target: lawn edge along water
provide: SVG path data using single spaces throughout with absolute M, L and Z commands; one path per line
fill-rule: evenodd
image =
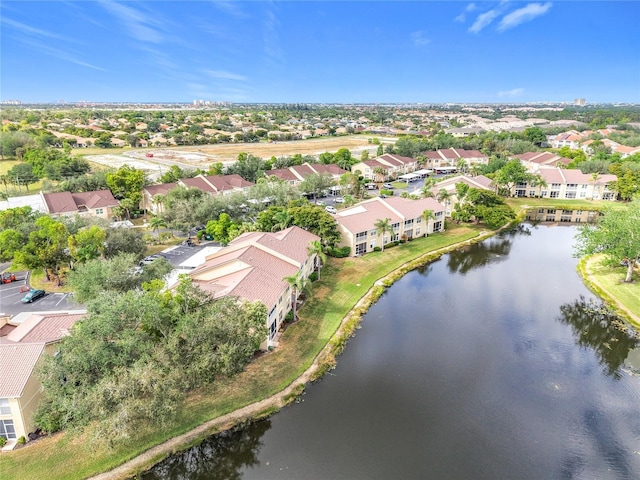
M 150 467 L 166 456 L 192 445 L 211 435 L 239 423 L 270 414 L 294 400 L 304 389 L 304 384 L 318 378 L 335 364 L 335 356 L 341 352 L 369 305 L 375 302 L 385 288 L 407 272 L 461 246 L 482 240 L 494 234 L 475 226 L 454 226 L 448 232 L 436 234 L 361 257 L 329 260 L 321 272 L 321 280 L 314 283 L 309 298 L 300 311 L 301 320 L 288 327 L 282 338 L 280 348 L 251 363 L 244 372 L 232 379 L 222 379 L 211 387 L 193 393 L 171 427 L 160 431 L 153 428 L 140 432 L 136 439 L 110 449 L 88 444 L 89 433 L 77 434 L 62 432 L 11 452 L 4 452 L 0 458 L 0 470 L 6 479 L 19 478 L 79 479 L 107 471 L 96 478 L 128 478 Z M 141 456 L 135 465 L 125 463 Z M 240 416 L 224 417 L 240 411 Z M 167 443 L 165 451 L 156 450 Z

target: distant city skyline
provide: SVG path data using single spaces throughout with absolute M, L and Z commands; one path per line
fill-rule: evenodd
M 640 103 L 640 3 L 632 1 L 476 2 L 397 1 L 293 1 L 273 2 L 251 1 L 69 1 L 5 1 L 0 3 L 0 101 L 18 100 L 24 103 L 90 102 L 121 103 L 193 103 L 196 99 L 205 102 L 262 103 L 573 103 L 575 99 L 586 99 L 586 103 Z

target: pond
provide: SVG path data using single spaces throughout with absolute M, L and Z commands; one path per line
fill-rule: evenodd
M 451 254 L 407 275 L 391 287 L 369 311 L 332 372 L 308 388 L 298 403 L 242 430 L 219 435 L 154 467 L 143 479 L 491 479 L 640 479 L 640 373 L 638 341 L 610 325 L 608 314 L 585 287 L 576 271 L 577 260 L 571 256 L 575 227 L 524 224 L 513 230 Z

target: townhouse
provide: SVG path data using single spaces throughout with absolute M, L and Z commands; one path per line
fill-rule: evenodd
M 384 198 L 376 197 L 343 210 L 332 216 L 336 219 L 341 236 L 340 247 L 349 246 L 351 250 L 351 256 L 358 256 L 375 250 L 376 247 L 382 247 L 388 243 L 427 235 L 434 232 L 444 231 L 444 219 L 445 207 L 432 198 L 416 199 L 397 197 Z M 380 220 L 388 219 L 394 233 L 379 233 L 374 225 Z M 430 210 L 433 214 L 433 218 L 426 220 L 423 215 L 426 210 Z
M 513 187 L 511 194 L 517 197 L 531 197 L 571 199 L 615 200 L 617 194 L 609 188 L 610 183 L 616 181 L 617 177 L 611 174 L 585 174 L 577 169 L 547 168 L 541 168 L 537 172 L 547 184 L 540 186 L 531 185 L 527 182 L 520 183 Z
M 468 167 L 479 164 L 484 165 L 488 164 L 489 157 L 477 150 L 469 150 L 457 148 L 451 148 L 449 149 L 442 149 L 434 151 L 427 151 L 421 153 L 426 159 L 424 166 L 431 169 L 437 169 L 443 167 L 456 167 L 462 159 Z
M 77 214 L 82 216 L 89 215 L 111 220 L 114 216 L 114 208 L 119 206 L 119 202 L 113 196 L 110 190 L 106 189 L 104 190 L 76 193 L 67 192 L 41 193 L 47 211 L 52 217 L 65 216 L 69 216 Z
M 298 274 L 303 278 L 308 278 L 316 267 L 317 258 L 315 254 L 311 255 L 308 250 L 310 244 L 321 238 L 296 226 L 275 233 L 259 232 L 247 232 L 230 242 L 228 246 L 208 255 L 204 263 L 189 273 L 193 283 L 216 298 L 231 296 L 252 302 L 261 301 L 267 308 L 266 325 L 268 329 L 268 336 L 262 347 L 277 346 L 276 335 L 292 305 L 293 291 L 285 278 Z
M 530 172 L 537 172 L 542 167 L 565 167 L 572 162 L 572 159 L 566 158 L 551 152 L 526 152 L 528 153 L 519 154 L 515 156 Z
M 219 175 L 212 176 L 198 175 L 192 178 L 187 178 L 181 179 L 175 182 L 145 186 L 142 191 L 141 209 L 157 214 L 165 210 L 161 199 L 173 189 L 179 186 L 187 188 L 196 188 L 212 196 L 223 195 L 229 195 L 236 192 L 247 194 L 254 183 L 245 180 L 237 174 Z
M 42 386 L 35 372 L 36 367 L 43 355 L 53 355 L 56 350 L 55 344 L 68 334 L 75 323 L 85 317 L 86 311 L 72 312 L 42 313 L 26 313 L 17 315 L 10 321 L 2 318 L 0 329 L 0 357 L 2 361 L 0 368 L 0 437 L 4 437 L 8 442 L 5 448 L 10 449 L 14 447 L 20 437 L 28 438 L 36 429 L 33 417 L 39 401 L 42 397 Z
M 265 172 L 265 177 L 275 177 L 292 185 L 297 186 L 307 177 L 313 174 L 322 174 L 331 176 L 333 181 L 338 182 L 343 174 L 348 172 L 335 164 L 315 164 L 305 163 L 301 165 L 297 165 L 286 168 L 269 170 Z
M 457 191 L 456 184 L 463 183 L 472 188 L 493 191 L 492 180 L 482 175 L 474 176 L 459 175 L 454 177 L 446 179 L 436 184 L 431 188 L 431 192 L 434 194 L 434 198 L 438 199 L 445 207 L 445 216 L 450 217 L 455 205 L 459 200 L 457 196 Z M 413 192 L 418 195 L 421 192 Z
M 362 161 L 352 165 L 351 170 L 353 172 L 359 171 L 365 179 L 375 181 L 384 181 L 396 178 L 400 175 L 410 173 L 414 171 L 418 168 L 418 163 L 416 159 L 393 154 L 384 154 L 373 159 Z

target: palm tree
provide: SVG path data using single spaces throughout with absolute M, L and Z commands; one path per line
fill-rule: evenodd
M 156 215 L 151 218 L 149 225 L 156 234 L 156 238 L 160 237 L 159 236 L 159 229 L 162 228 L 166 228 L 167 226 L 166 222 L 163 218 Z
M 308 249 L 308 254 L 316 256 L 317 263 L 318 279 L 320 279 L 320 271 L 323 265 L 327 261 L 327 256 L 324 250 L 324 245 L 323 247 L 322 243 L 318 240 L 310 242 Z
M 373 173 L 375 174 L 376 182 L 379 183 L 383 183 L 385 179 L 385 171 L 383 167 L 378 166 L 373 169 Z
M 289 214 L 287 210 L 283 210 L 275 213 L 272 218 L 275 222 L 272 228 L 272 231 L 275 232 L 288 228 L 292 224 L 294 217 Z
M 599 179 L 600 175 L 600 173 L 598 172 L 594 172 L 591 176 L 593 184 L 593 186 L 591 198 L 593 201 L 596 192 L 596 188 L 597 180 Z
M 435 196 L 432 190 L 432 188 L 436 183 L 435 179 L 431 177 L 430 177 L 426 179 L 425 179 L 423 187 L 421 191 L 422 197 L 425 198 L 431 198 Z
M 295 275 L 291 276 L 284 277 L 284 280 L 288 282 L 291 288 L 292 297 L 291 297 L 293 312 L 293 320 L 296 321 L 297 319 L 297 301 L 298 295 L 306 288 L 307 279 L 301 275 L 301 271 L 297 271 Z
M 376 228 L 376 233 L 382 236 L 382 242 L 381 251 L 384 251 L 384 237 L 385 233 L 393 234 L 393 228 L 391 224 L 391 218 L 386 218 L 384 219 L 379 219 L 373 224 Z
M 433 210 L 428 209 L 423 212 L 422 217 L 424 218 L 425 222 L 425 236 L 428 236 L 428 223 L 430 219 L 435 221 L 435 216 Z

